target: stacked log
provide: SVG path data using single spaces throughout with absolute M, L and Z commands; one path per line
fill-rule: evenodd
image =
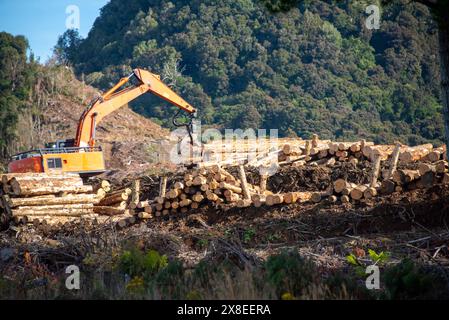
M 318 136 L 314 135 L 311 140 L 299 140 L 296 142 L 289 141 L 281 146 L 278 158 L 279 164 L 289 164 L 293 163 L 299 166 L 309 163 L 315 165 L 324 165 L 332 167 L 337 162 L 348 161 L 356 166 L 363 157 L 369 159 L 370 153 L 369 147 L 375 144 L 372 142 L 361 141 L 357 142 L 333 142 L 329 140 L 320 140 Z M 366 146 L 367 148 L 365 151 L 366 157 L 362 151 Z
M 238 177 L 234 176 L 230 172 L 216 165 L 208 168 L 194 169 L 185 173 L 182 181 L 172 181 L 164 197 L 162 194 L 152 200 L 142 201 L 142 209 L 152 214 L 149 218 L 163 216 L 168 214 L 181 213 L 185 213 L 189 211 L 214 206 L 219 206 L 225 208 L 238 207 L 242 208 L 252 206 L 259 207 L 263 205 L 271 206 L 286 203 L 291 203 L 311 201 L 313 194 L 312 192 L 299 192 L 283 194 L 274 194 L 266 189 L 266 181 L 269 177 L 265 175 L 261 178 L 261 185 L 253 185 L 248 182 L 246 178 L 245 168 L 242 166 L 237 166 Z
M 115 224 L 116 228 L 121 229 L 132 225 L 140 221 L 153 218 L 153 201 L 146 200 L 141 202 L 141 185 L 140 180 L 134 180 L 132 183 L 131 188 L 124 188 L 116 190 L 107 195 L 93 208 L 94 212 L 101 215 L 110 217 Z M 167 178 L 163 177 L 161 180 L 161 192 L 164 196 L 166 193 L 166 188 Z M 167 193 L 167 197 L 171 195 L 171 193 Z
M 369 168 L 367 160 L 371 161 L 371 178 L 362 182 L 354 183 L 343 178 L 334 180 L 331 189 L 321 192 L 308 191 L 296 192 L 274 193 L 267 190 L 268 171 L 269 165 L 264 162 L 262 157 L 248 166 L 261 165 L 266 166 L 267 170 L 262 170 L 259 185 L 253 185 L 247 181 L 245 169 L 241 163 L 228 162 L 237 169 L 230 172 L 223 167 L 224 162 L 204 163 L 197 168 L 186 171 L 183 177 L 170 182 L 166 176 L 161 178 L 159 196 L 153 199 L 147 199 L 141 189 L 139 180 L 135 180 L 129 188 L 116 189 L 106 181 L 98 182 L 95 186 L 85 185 L 79 175 L 69 174 L 2 174 L 2 191 L 0 205 L 8 216 L 22 222 L 51 219 L 61 221 L 84 218 L 103 217 L 116 222 L 118 227 L 127 226 L 139 220 L 179 213 L 184 214 L 192 210 L 218 206 L 226 208 L 235 207 L 245 208 L 251 206 L 257 207 L 299 203 L 315 203 L 325 200 L 331 203 L 348 203 L 374 199 L 382 195 L 419 188 L 427 188 L 439 183 L 449 184 L 448 164 L 445 158 L 445 146 L 434 148 L 429 144 L 411 147 L 398 143 L 391 145 L 378 145 L 364 140 L 353 142 L 334 142 L 327 140 L 320 140 L 315 134 L 310 140 L 292 139 L 285 140 L 274 149 L 270 143 L 264 144 L 264 150 L 275 156 L 281 165 L 301 166 L 306 164 L 316 166 L 341 166 L 344 161 L 358 167 Z M 250 146 L 250 142 L 232 144 L 232 150 L 243 153 Z
M 0 206 L 4 212 L 2 219 L 6 216 L 8 220 L 17 223 L 27 223 L 53 225 L 80 221 L 81 219 L 100 220 L 102 216 L 122 218 L 129 214 L 128 207 L 128 199 L 132 194 L 131 189 L 124 189 L 111 192 L 112 187 L 108 181 L 102 180 L 94 186 L 85 184 L 79 175 L 67 173 L 56 174 L 34 173 L 26 173 L 22 174 L 5 174 L 1 175 L 2 183 L 2 192 L 0 200 Z
M 289 138 L 272 140 L 268 139 L 258 139 L 254 140 L 248 139 L 239 140 L 239 139 L 224 143 L 221 141 L 214 142 L 204 145 L 204 152 L 208 154 L 212 153 L 220 155 L 215 162 L 201 161 L 203 159 L 195 159 L 199 166 L 206 167 L 218 162 L 222 164 L 233 166 L 244 163 L 248 160 L 248 164 L 257 167 L 275 155 L 280 165 L 289 165 L 302 166 L 308 163 L 315 165 L 325 165 L 331 167 L 340 162 L 349 162 L 355 166 L 362 160 L 368 160 L 373 161 L 376 154 L 379 154 L 382 162 L 391 157 L 396 148 L 397 144 L 387 145 L 376 145 L 372 142 L 363 140 L 357 141 L 335 142 L 328 140 L 321 140 L 317 135 L 313 135 L 310 140 L 295 139 Z M 411 147 L 402 145 L 400 147 L 398 158 L 401 163 L 409 163 L 419 161 L 426 161 L 435 162 L 439 160 L 445 160 L 445 145 L 435 148 L 430 144 L 423 144 L 423 145 Z M 388 172 L 384 174 L 386 176 Z
M 46 223 L 52 224 L 87 218 L 91 219 L 96 217 L 93 209 L 95 204 L 97 204 L 101 201 L 93 191 L 93 187 L 89 185 L 84 185 L 80 176 L 76 174 L 55 174 L 33 173 L 26 173 L 24 174 L 6 174 L 2 175 L 2 181 L 3 193 L 1 197 L 0 205 L 4 210 L 9 219 L 17 222 L 26 223 L 47 221 Z
M 447 164 L 442 160 L 444 156 L 443 148 L 434 148 L 430 145 L 425 145 L 410 147 L 398 143 L 391 145 L 376 145 L 372 142 L 363 140 L 356 142 L 340 142 L 322 141 L 315 134 L 311 140 L 290 140 L 280 145 L 277 152 L 279 164 L 291 166 L 308 164 L 318 166 L 325 165 L 331 167 L 342 162 L 348 162 L 357 167 L 362 160 L 371 161 L 371 177 L 366 184 L 357 184 L 341 179 L 336 179 L 330 192 L 289 192 L 281 194 L 273 194 L 266 190 L 267 174 L 260 174 L 260 185 L 248 185 L 242 166 L 238 164 L 238 177 L 234 177 L 230 173 L 216 165 L 202 165 L 200 169 L 188 172 L 184 176 L 184 180 L 170 190 L 165 197 L 155 199 L 152 209 L 156 216 L 164 215 L 164 211 L 177 212 L 181 207 L 185 211 L 211 205 L 234 206 L 243 208 L 250 206 L 259 207 L 263 205 L 270 206 L 282 204 L 290 204 L 298 202 L 319 202 L 325 199 L 333 204 L 339 200 L 343 203 L 373 199 L 387 192 L 393 192 L 412 187 L 427 187 L 438 182 L 443 182 L 443 174 L 445 174 L 445 181 L 449 181 L 449 175 L 447 171 Z M 429 164 L 421 162 L 419 170 L 397 169 L 399 163 L 401 169 L 406 163 L 428 161 L 430 159 L 438 161 Z M 249 162 L 250 166 L 255 166 L 254 162 Z M 437 171 L 441 177 L 436 178 Z M 362 163 L 366 169 L 366 161 Z

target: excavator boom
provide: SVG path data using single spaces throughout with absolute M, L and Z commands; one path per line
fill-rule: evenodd
M 80 119 L 77 131 L 75 142 L 75 147 L 84 147 L 88 146 L 93 147 L 95 144 L 95 127 L 104 117 L 145 93 L 149 92 L 167 101 L 181 109 L 191 114 L 195 113 L 196 109 L 187 102 L 162 82 L 159 76 L 143 69 L 135 69 L 132 75 L 126 78 L 122 78 L 117 84 L 93 103 L 83 114 Z M 116 91 L 134 77 L 138 80 L 138 84 L 124 89 L 120 91 Z
M 103 152 L 100 147 L 95 146 L 95 129 L 104 117 L 114 112 L 131 101 L 146 93 L 152 93 L 171 103 L 180 109 L 192 115 L 196 114 L 196 109 L 187 102 L 162 82 L 159 76 L 143 69 L 135 69 L 129 77 L 123 78 L 113 87 L 92 103 L 83 113 L 79 121 L 75 139 L 65 140 L 60 140 L 53 144 L 47 144 L 46 148 L 29 151 L 13 156 L 13 160 L 8 167 L 8 171 L 12 173 L 41 172 L 76 172 L 85 175 L 95 175 L 105 171 Z M 136 78 L 136 84 L 121 89 L 132 78 Z

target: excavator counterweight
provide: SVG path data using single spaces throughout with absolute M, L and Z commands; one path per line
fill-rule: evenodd
M 44 172 L 72 172 L 84 175 L 96 175 L 106 171 L 102 149 L 95 145 L 95 138 L 96 126 L 107 116 L 145 93 L 151 93 L 165 100 L 193 116 L 197 110 L 161 81 L 159 76 L 143 69 L 134 69 L 131 75 L 122 79 L 113 87 L 95 100 L 83 113 L 79 121 L 75 138 L 66 140 L 60 140 L 54 143 L 47 144 L 45 148 L 33 150 L 15 155 L 8 167 L 9 173 Z M 136 80 L 136 84 L 120 89 L 133 78 Z

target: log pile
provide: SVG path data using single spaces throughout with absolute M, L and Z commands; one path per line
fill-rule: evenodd
M 357 167 L 362 162 L 370 161 L 371 165 L 367 169 L 371 177 L 368 183 L 360 185 L 341 179 L 334 181 L 333 188 L 322 192 L 293 192 L 281 194 L 274 194 L 266 190 L 267 175 L 261 174 L 260 178 L 260 186 L 249 185 L 247 193 L 242 185 L 246 178 L 241 179 L 241 174 L 237 177 L 230 177 L 222 167 L 218 173 L 216 165 L 203 165 L 202 169 L 190 173 L 184 182 L 188 187 L 174 193 L 175 205 L 177 197 L 188 198 L 186 205 L 192 201 L 194 209 L 198 207 L 197 203 L 208 205 L 212 203 L 220 205 L 229 204 L 239 207 L 285 204 L 300 202 L 318 202 L 325 199 L 333 203 L 339 201 L 345 203 L 362 201 L 372 199 L 386 194 L 419 188 L 428 188 L 438 183 L 449 184 L 449 176 L 447 170 L 446 151 L 445 146 L 434 148 L 431 144 L 427 144 L 411 147 L 397 143 L 390 145 L 376 145 L 372 142 L 363 140 L 355 142 L 334 142 L 320 139 L 315 134 L 311 140 L 289 140 L 280 145 L 276 153 L 279 165 L 303 166 L 312 165 L 333 167 L 338 163 L 348 162 Z M 163 208 L 158 205 L 155 209 L 158 214 L 167 214 L 173 209 L 170 205 L 170 199 L 159 199 Z M 249 161 L 247 165 L 259 168 L 264 165 L 262 158 L 255 161 Z M 417 170 L 402 169 L 410 165 L 418 166 Z M 397 171 L 398 163 L 401 169 Z M 198 190 L 198 185 L 203 186 Z
M 2 184 L 0 195 L 0 215 L 2 224 L 12 221 L 17 224 L 24 224 L 28 223 L 49 225 L 62 224 L 83 219 L 103 221 L 112 216 L 118 224 L 123 224 L 119 219 L 127 219 L 131 216 L 127 210 L 128 206 L 128 199 L 133 193 L 131 189 L 120 190 L 111 192 L 112 188 L 109 182 L 103 180 L 97 186 L 85 185 L 79 174 L 72 174 L 68 173 L 60 174 L 28 173 L 24 174 L 1 174 Z
M 305 164 L 332 166 L 339 162 L 349 162 L 356 166 L 363 160 L 373 161 L 377 155 L 381 157 L 381 162 L 390 159 L 395 151 L 400 163 L 412 163 L 418 161 L 428 161 L 435 162 L 439 160 L 445 160 L 445 147 L 434 148 L 430 143 L 412 147 L 400 144 L 384 145 L 375 145 L 374 142 L 362 140 L 353 142 L 336 142 L 328 140 L 321 140 L 317 135 L 313 135 L 311 139 L 307 140 L 289 138 L 275 139 L 233 140 L 228 144 L 224 144 L 220 141 L 203 145 L 203 157 L 198 159 L 190 159 L 189 163 L 195 163 L 200 167 L 206 168 L 218 163 L 224 166 L 236 166 L 242 164 L 257 167 L 264 165 L 270 165 L 273 161 L 273 156 L 279 165 L 303 166 Z
M 332 166 L 337 162 L 343 162 L 347 161 L 356 165 L 362 160 L 374 161 L 376 156 L 380 156 L 382 162 L 391 158 L 396 149 L 398 160 L 402 163 L 410 163 L 418 161 L 427 161 L 434 162 L 445 159 L 445 147 L 433 148 L 432 144 L 427 144 L 411 147 L 399 144 L 391 145 L 376 145 L 372 142 L 368 142 L 364 140 L 356 142 L 334 142 L 327 140 L 320 140 L 316 135 L 310 140 L 302 140 L 289 142 L 282 144 L 279 150 L 278 160 L 280 164 L 292 164 L 301 166 L 307 163 Z
M 219 207 L 226 208 L 237 207 L 242 208 L 252 206 L 259 207 L 263 205 L 272 206 L 284 203 L 290 204 L 300 202 L 319 202 L 323 196 L 328 194 L 316 192 L 294 192 L 283 194 L 274 194 L 266 189 L 266 179 L 261 179 L 260 185 L 255 185 L 248 183 L 246 176 L 245 168 L 241 165 L 237 167 L 238 175 L 233 175 L 227 170 L 218 165 L 214 165 L 208 168 L 202 168 L 186 171 L 181 181 L 171 181 L 169 189 L 161 188 L 159 196 L 154 199 L 145 201 L 140 201 L 137 211 L 139 218 L 147 219 L 179 213 L 184 214 L 192 210 L 196 210 L 202 208 Z
M 0 205 L 4 212 L 2 220 L 11 219 L 16 223 L 36 223 L 44 221 L 49 224 L 62 223 L 83 218 L 95 218 L 96 216 L 93 210 L 94 205 L 99 202 L 99 198 L 93 192 L 93 187 L 89 185 L 84 185 L 82 180 L 78 174 L 53 174 L 28 173 L 24 174 L 4 174 L 1 176 L 2 180 L 2 189 Z
M 93 212 L 101 216 L 106 216 L 119 228 L 124 228 L 134 224 L 139 221 L 139 218 L 149 218 L 137 211 L 141 208 L 144 209 L 143 202 L 139 201 L 140 195 L 140 180 L 135 180 L 132 184 L 132 188 L 123 188 L 108 192 L 103 196 L 93 208 Z
M 343 163 L 348 163 L 364 176 L 363 183 L 351 181 L 339 174 L 331 179 L 326 190 L 317 192 L 317 188 L 301 188 L 301 192 L 293 190 L 280 193 L 268 190 L 266 182 L 270 179 L 264 157 L 256 157 L 256 161 L 247 161 L 246 165 L 226 161 L 203 163 L 196 168 L 188 170 L 170 180 L 166 176 L 160 177 L 160 182 L 158 196 L 149 198 L 149 193 L 144 191 L 138 179 L 125 186 L 112 186 L 105 180 L 93 185 L 84 185 L 79 175 L 67 174 L 62 175 L 40 174 L 2 174 L 2 191 L 0 205 L 6 216 L 20 223 L 46 221 L 51 223 L 84 218 L 103 220 L 112 220 L 120 229 L 142 220 L 174 214 L 185 214 L 194 210 L 218 207 L 226 209 L 234 207 L 240 208 L 283 205 L 298 203 L 317 203 L 323 201 L 346 204 L 372 201 L 379 197 L 397 192 L 403 192 L 420 188 L 429 188 L 437 184 L 449 184 L 448 165 L 445 154 L 445 146 L 434 148 L 429 144 L 411 147 L 397 143 L 390 145 L 379 145 L 363 140 L 356 142 L 333 142 L 313 136 L 311 140 L 289 139 L 280 144 L 276 150 L 269 149 L 268 156 L 275 156 L 280 165 L 297 167 L 326 166 L 327 171 L 345 167 Z M 259 179 L 253 180 L 255 167 L 259 173 Z M 235 143 L 232 148 L 240 150 L 245 147 Z M 250 169 L 252 174 L 250 183 L 247 178 Z

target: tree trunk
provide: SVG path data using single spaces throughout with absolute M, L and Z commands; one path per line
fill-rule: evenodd
M 80 204 L 84 204 L 89 203 L 96 204 L 100 201 L 95 194 L 81 194 L 77 195 L 73 195 L 61 197 L 43 197 L 21 198 L 10 198 L 7 200 L 10 207 L 13 208 L 21 206 L 42 206 L 47 205 Z
M 449 21 L 449 11 L 441 10 L 441 12 L 438 12 L 439 18 L 438 25 L 439 23 L 439 40 L 440 62 L 441 90 L 441 95 L 443 111 L 445 130 L 445 141 L 447 146 L 449 146 Z M 448 160 L 449 158 L 449 148 L 446 148 L 446 154 Z

